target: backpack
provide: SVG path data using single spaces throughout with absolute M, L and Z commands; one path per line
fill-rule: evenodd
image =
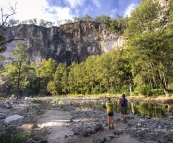
M 126 98 L 121 98 L 119 103 L 121 106 L 125 106 L 126 104 Z

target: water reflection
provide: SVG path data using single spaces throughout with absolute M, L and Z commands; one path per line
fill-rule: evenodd
M 168 105 L 168 109 L 167 112 L 172 112 L 172 105 Z
M 130 103 L 128 106 L 128 113 L 129 113 L 142 116 L 147 117 L 157 118 L 161 118 L 166 117 L 166 113 L 170 115 L 171 117 L 172 113 L 172 105 L 160 104 L 144 103 L 138 104 Z M 118 105 L 116 102 L 115 106 L 116 104 L 116 108 L 118 109 Z M 117 111 L 119 110 L 115 110 Z
M 128 105 L 128 113 L 141 116 L 153 118 L 161 118 L 166 117 L 166 115 L 172 116 L 173 115 L 172 112 L 173 112 L 172 107 L 173 107 L 170 103 L 169 105 L 167 104 L 159 104 L 149 103 L 145 103 L 137 104 L 130 102 Z M 115 109 L 114 107 L 115 112 L 119 113 L 120 112 L 119 107 L 119 103 L 118 101 L 114 101 Z
M 166 115 L 172 116 L 173 114 L 172 115 L 173 110 L 172 109 L 173 105 L 171 104 L 161 104 L 147 103 L 143 103 L 139 104 L 131 103 L 131 101 L 128 105 L 128 113 L 141 116 L 153 118 L 161 118 L 166 117 Z M 89 102 L 84 102 L 76 103 L 76 106 L 84 108 L 89 108 L 105 110 L 106 108 L 105 103 L 107 102 L 101 101 L 91 101 Z M 120 113 L 119 106 L 119 102 L 120 101 L 116 100 L 112 103 L 114 103 L 114 110 L 116 113 Z
M 135 113 L 134 103 L 131 103 L 131 108 L 132 114 L 136 114 Z

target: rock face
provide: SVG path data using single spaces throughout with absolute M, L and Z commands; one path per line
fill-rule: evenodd
M 89 56 L 94 55 L 98 55 L 109 51 L 114 46 L 121 46 L 122 40 L 121 34 L 113 33 L 109 33 L 107 24 L 101 24 L 93 22 L 86 23 L 77 23 L 62 25 L 61 27 L 57 27 L 47 28 L 35 25 L 21 25 L 14 27 L 4 29 L 0 32 L 4 35 L 9 39 L 15 38 L 16 39 L 25 39 L 23 40 L 16 40 L 12 42 L 7 44 L 7 51 L 2 54 L 6 57 L 10 57 L 10 51 L 14 49 L 16 45 L 19 41 L 23 41 L 27 43 L 28 47 L 28 52 L 30 56 L 30 61 L 39 62 L 45 58 L 47 59 L 51 57 L 52 58 L 59 62 L 69 65 L 74 61 L 80 62 L 84 60 Z

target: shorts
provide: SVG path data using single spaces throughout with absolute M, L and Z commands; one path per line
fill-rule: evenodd
M 110 116 L 114 116 L 114 113 L 112 112 L 108 112 L 108 114 L 106 115 Z
M 120 110 L 121 114 L 126 115 L 127 113 L 127 107 L 125 106 L 120 106 Z

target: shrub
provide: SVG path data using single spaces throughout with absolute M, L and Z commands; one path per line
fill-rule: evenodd
M 129 91 L 129 85 L 123 85 L 121 88 L 121 92 L 124 93 L 128 93 Z
M 17 131 L 13 129 L 8 129 L 7 132 L 3 133 L 0 135 L 0 139 L 1 143 L 22 143 L 26 141 L 26 140 L 32 136 L 32 134 L 30 135 L 23 135 L 23 134 L 19 132 L 17 134 Z
M 100 86 L 98 85 L 94 87 L 92 91 L 93 94 L 99 94 L 100 92 Z
M 141 86 L 137 86 L 134 91 L 134 94 L 141 94 L 145 96 L 147 96 L 151 95 L 151 89 L 149 85 L 139 85 Z
M 157 96 L 162 95 L 164 95 L 165 94 L 163 89 L 152 89 L 151 91 L 151 95 Z

